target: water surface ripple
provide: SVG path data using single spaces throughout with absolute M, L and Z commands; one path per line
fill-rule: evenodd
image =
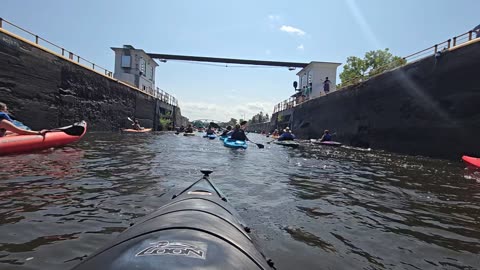
M 336 148 L 313 146 L 306 142 L 298 150 L 267 144 L 265 149 L 259 149 L 252 145 L 245 151 L 224 148 L 218 140 L 179 136 L 172 133 L 133 134 L 92 133 L 74 146 L 34 154 L 0 157 L 0 269 L 68 269 L 129 226 L 131 222 L 161 206 L 168 199 L 161 196 L 170 190 L 185 187 L 200 177 L 199 168 L 213 168 L 212 178 L 251 227 L 264 252 L 274 260 L 278 269 L 480 269 L 480 177 L 478 171 L 466 170 L 462 163 L 399 155 L 383 152 L 349 148 Z M 252 133 L 251 140 L 265 143 L 268 139 Z

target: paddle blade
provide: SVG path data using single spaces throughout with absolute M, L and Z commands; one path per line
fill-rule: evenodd
M 49 132 L 63 132 L 69 135 L 74 136 L 81 136 L 84 132 L 86 128 L 86 123 L 85 121 L 81 121 L 70 126 L 49 130 Z

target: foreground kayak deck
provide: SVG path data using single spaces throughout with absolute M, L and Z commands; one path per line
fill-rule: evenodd
M 51 130 L 44 135 L 13 135 L 0 138 L 0 155 L 23 153 L 32 152 L 66 145 L 78 141 L 84 136 L 87 131 L 87 124 L 85 121 L 81 121 L 72 125 Z
M 468 164 L 469 165 L 476 166 L 474 167 L 480 168 L 480 158 L 473 157 L 464 155 L 463 157 L 462 155 L 462 160 Z
M 212 172 L 205 170 L 202 178 L 180 193 L 173 195 L 171 200 L 157 211 L 141 219 L 133 226 L 122 233 L 112 242 L 89 257 L 73 269 L 79 270 L 90 269 L 120 270 L 141 269 L 145 270 L 162 269 L 176 270 L 181 269 L 272 269 L 273 263 L 267 260 L 258 250 L 254 242 L 249 234 L 250 230 L 244 223 L 233 208 L 227 203 L 227 199 L 222 194 L 210 181 L 208 175 Z

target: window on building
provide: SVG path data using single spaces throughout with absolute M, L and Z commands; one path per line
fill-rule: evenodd
M 144 77 L 145 75 L 146 77 L 146 61 L 142 58 L 140 58 L 140 71 Z
M 122 55 L 121 60 L 121 67 L 130 68 L 131 66 L 131 56 L 129 55 Z
M 150 80 L 152 80 L 153 82 L 154 74 L 154 67 L 151 67 L 151 75 Z

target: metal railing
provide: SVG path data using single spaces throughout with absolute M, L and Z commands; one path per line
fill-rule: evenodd
M 434 56 L 438 52 L 447 51 L 452 48 L 460 45 L 470 41 L 479 37 L 479 36 L 473 37 L 474 31 L 469 31 L 459 35 L 445 41 L 441 42 L 423 50 L 417 52 L 409 55 L 402 58 L 403 62 L 401 64 L 393 62 L 383 66 L 379 67 L 374 70 L 370 70 L 366 76 L 356 77 L 346 82 L 343 82 L 339 90 L 346 87 L 354 84 L 359 83 L 372 77 L 383 73 L 389 71 L 393 69 L 424 58 Z M 297 100 L 293 100 L 293 106 L 291 106 L 292 102 L 292 97 L 281 102 L 274 106 L 274 113 L 282 111 L 298 105 L 306 101 L 306 100 L 300 102 Z
M 12 32 L 16 32 L 21 31 L 18 33 L 24 33 L 28 34 L 27 40 L 31 41 L 38 45 L 63 56 L 65 58 L 75 62 L 85 67 L 93 70 L 99 73 L 101 73 L 109 77 L 113 77 L 113 73 L 105 68 L 102 67 L 74 53 L 43 38 L 29 31 L 6 20 L 0 17 L 0 27 L 10 32 L 10 29 L 8 29 L 4 26 L 8 26 L 12 27 Z
M 96 72 L 104 75 L 113 79 L 113 72 L 106 69 L 82 57 L 35 34 L 0 17 L 0 28 L 16 34 L 19 36 L 25 37 L 24 33 L 28 34 L 26 39 L 58 55 L 60 55 L 64 58 L 72 61 L 88 69 L 92 70 Z M 129 84 L 130 87 L 133 87 L 142 92 L 152 95 L 157 98 L 169 104 L 174 106 L 178 106 L 177 100 L 171 95 L 162 90 L 157 88 L 157 91 L 150 93 L 134 86 Z M 5 28 L 6 25 L 9 29 Z
M 414 53 L 402 58 L 404 59 L 409 63 L 416 60 L 424 58 L 428 56 L 431 56 L 438 52 L 438 51 L 447 50 L 454 47 L 462 44 L 472 40 L 473 39 L 477 38 L 478 37 L 473 38 L 473 31 L 469 31 L 467 32 L 462 34 L 454 37 L 451 39 L 446 40 L 440 43 L 434 45 L 421 51 Z
M 278 103 L 278 104 L 274 106 L 274 110 L 273 113 L 275 113 L 289 109 L 294 107 L 299 104 L 295 98 L 291 97 L 289 99 L 282 101 L 284 102 Z
M 178 103 L 177 99 L 163 90 L 157 87 L 155 92 L 154 95 L 156 98 L 170 105 L 178 107 Z

